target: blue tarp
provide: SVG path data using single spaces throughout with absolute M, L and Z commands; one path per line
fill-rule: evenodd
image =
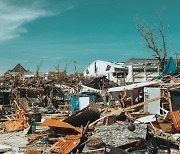
M 165 67 L 164 68 L 164 69 L 161 75 L 158 76 L 153 79 L 159 79 L 165 76 L 166 75 L 170 74 L 176 71 L 177 69 L 176 65 L 173 58 L 171 57 L 170 57 Z

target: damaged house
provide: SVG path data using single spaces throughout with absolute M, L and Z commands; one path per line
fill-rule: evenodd
M 98 60 L 93 62 L 85 69 L 84 74 L 85 77 L 99 77 L 106 76 L 108 80 L 112 81 L 120 85 L 120 84 L 124 84 L 124 80 L 127 75 L 128 72 L 126 67 L 123 66 L 123 63 L 114 62 L 110 62 Z
M 174 62 L 171 57 L 161 75 L 158 74 L 154 80 L 124 85 L 119 85 L 115 82 L 111 83 L 108 79 L 108 74 L 103 74 L 103 68 L 105 73 L 109 68 L 109 78 L 117 68 L 114 63 L 100 63 L 106 66 L 98 67 L 99 63 L 93 64 L 95 73 L 95 77 L 90 77 L 85 79 L 80 75 L 76 73 L 71 75 L 63 74 L 60 78 L 60 72 L 55 72 L 49 73 L 48 79 L 37 76 L 29 78 L 25 78 L 19 74 L 14 78 L 7 73 L 2 79 L 1 92 L 5 92 L 10 94 L 10 99 L 16 106 L 15 110 L 2 115 L 0 126 L 0 138 L 4 138 L 0 142 L 0 152 L 6 152 L 10 151 L 28 154 L 35 153 L 41 153 L 45 154 L 54 153 L 61 153 L 65 154 L 72 153 L 88 154 L 107 153 L 155 153 L 172 153 L 179 152 L 180 138 L 180 112 L 179 104 L 180 80 L 178 71 Z M 121 64 L 118 64 L 122 74 L 127 73 L 121 79 L 128 79 L 131 69 L 128 69 Z M 14 85 L 13 82 L 18 83 L 10 89 L 2 89 L 10 85 Z M 170 73 L 177 71 L 175 77 Z M 18 137 L 21 142 L 17 143 Z M 116 78 L 119 82 L 123 81 Z M 80 87 L 81 91 L 77 91 Z M 53 109 L 57 110 L 54 113 Z
M 143 82 L 147 80 L 152 79 L 160 74 L 160 70 L 159 66 L 158 61 L 157 59 L 148 59 L 136 58 L 133 58 L 129 59 L 129 60 L 125 62 L 124 66 L 125 66 L 129 68 L 129 72 L 127 78 L 126 77 L 126 82 L 134 83 Z
M 125 85 L 125 83 L 134 83 L 143 82 L 147 80 L 152 79 L 160 74 L 160 71 L 158 61 L 157 59 L 148 59 L 136 58 L 132 58 L 130 59 L 124 63 L 114 62 L 110 62 L 98 60 L 91 63 L 84 71 L 84 76 L 87 77 L 95 77 L 106 76 L 109 80 L 114 82 L 120 85 Z

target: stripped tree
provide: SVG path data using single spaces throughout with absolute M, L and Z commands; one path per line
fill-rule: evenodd
M 57 74 L 56 76 L 59 81 L 60 79 L 60 65 L 61 61 L 59 59 L 57 65 L 54 65 L 55 71 Z
M 42 65 L 42 61 L 41 60 L 39 64 L 37 64 L 36 75 L 36 79 L 39 79 L 39 71 Z
M 167 33 L 168 27 L 165 27 L 163 24 L 161 19 L 159 19 L 159 23 L 158 25 L 154 25 L 148 24 L 142 21 L 137 21 L 136 24 L 138 32 L 140 33 L 143 38 L 145 42 L 145 47 L 153 51 L 154 51 L 153 57 L 159 61 L 160 70 L 163 70 L 166 60 L 168 51 L 167 48 Z

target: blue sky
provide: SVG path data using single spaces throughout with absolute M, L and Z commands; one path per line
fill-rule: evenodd
M 21 63 L 24 67 L 35 72 L 38 64 L 42 63 L 40 71 L 55 71 L 54 65 L 60 64 L 60 70 L 63 70 L 67 65 L 67 71 L 72 74 L 73 68 L 73 61 L 77 61 L 77 69 L 81 72 L 92 62 L 95 60 L 116 61 L 125 61 L 131 58 L 152 58 L 153 52 L 145 48 L 142 38 L 136 29 L 135 22 L 136 18 L 144 20 L 150 24 L 154 24 L 158 23 L 158 16 L 163 9 L 162 18 L 164 25 L 169 27 L 168 32 L 168 48 L 169 52 L 168 56 L 174 56 L 175 52 L 179 52 L 180 32 L 180 13 L 179 8 L 180 4 L 180 0 L 96 0 L 0 0 L 0 51 L 1 55 L 0 60 L 0 74 L 4 73 L 5 71 L 14 67 L 17 63 Z

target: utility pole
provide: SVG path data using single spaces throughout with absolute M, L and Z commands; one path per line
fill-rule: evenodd
M 178 59 L 179 53 L 177 52 L 175 53 L 176 59 L 176 67 L 178 67 Z

